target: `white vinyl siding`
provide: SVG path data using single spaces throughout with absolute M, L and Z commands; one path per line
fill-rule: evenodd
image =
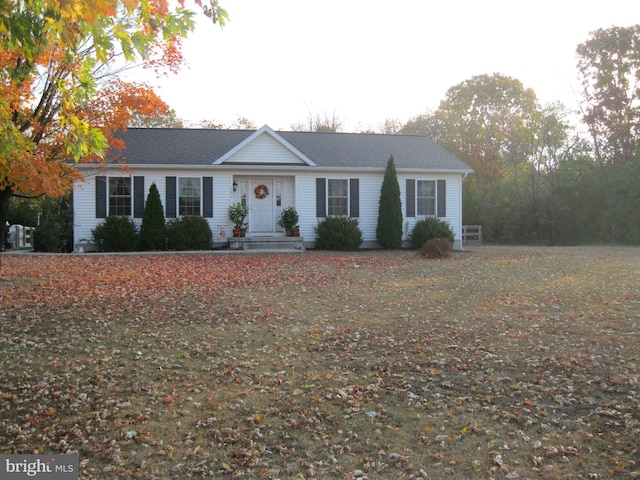
M 286 164 L 300 165 L 305 163 L 299 157 L 289 150 L 267 133 L 264 133 L 256 138 L 250 143 L 232 155 L 222 163 L 226 165 L 235 164 L 263 165 Z
M 299 213 L 301 234 L 310 247 L 315 240 L 315 227 L 319 220 L 316 216 L 316 178 L 321 177 L 326 178 L 359 179 L 359 226 L 363 234 L 365 248 L 376 246 L 376 231 L 380 193 L 384 172 L 360 172 L 356 170 L 350 170 L 338 176 L 335 171 L 317 171 L 314 167 L 297 169 L 295 172 L 271 171 L 267 168 L 243 168 L 238 170 L 225 168 L 225 171 L 215 171 L 215 167 L 190 169 L 186 167 L 182 169 L 162 168 L 151 168 L 137 169 L 133 174 L 145 177 L 145 198 L 152 183 L 156 183 L 163 205 L 166 205 L 165 180 L 167 176 L 203 178 L 210 175 L 213 180 L 213 218 L 207 218 L 216 242 L 226 242 L 226 238 L 216 237 L 220 226 L 227 228 L 230 224 L 227 211 L 230 204 L 236 201 L 232 189 L 234 174 L 239 178 L 268 177 L 274 178 L 276 182 L 282 181 L 282 208 L 293 204 Z M 407 179 L 432 180 L 446 179 L 446 221 L 451 225 L 457 242 L 461 238 L 462 228 L 462 173 L 442 173 L 426 176 L 424 172 L 398 172 L 398 179 L 400 186 L 404 213 L 406 193 L 405 188 Z M 95 177 L 85 170 L 86 181 L 76 183 L 74 190 L 74 237 L 76 243 L 82 239 L 90 240 L 91 230 L 103 220 L 95 218 Z M 418 218 L 403 218 L 404 224 L 403 238 L 407 240 L 417 219 Z M 141 219 L 133 219 L 139 226 Z M 279 215 L 279 211 L 275 211 L 276 219 Z
M 436 186 L 434 213 L 428 215 L 436 215 L 438 211 L 438 197 L 437 186 L 438 180 L 442 180 L 446 181 L 446 195 L 445 199 L 446 207 L 446 213 L 442 220 L 445 220 L 450 226 L 454 234 L 454 248 L 459 248 L 462 235 L 462 174 L 453 173 L 449 174 L 437 174 L 430 178 L 420 173 L 408 174 L 398 175 L 398 178 L 401 190 L 401 198 L 403 205 L 403 216 L 407 210 L 405 202 L 406 200 L 406 184 L 407 180 L 418 179 L 418 181 L 413 180 L 416 187 L 416 215 L 413 217 L 404 217 L 404 239 L 408 239 L 415 225 L 416 221 L 425 218 L 425 214 L 419 212 L 417 203 L 418 193 L 418 184 L 422 181 L 434 181 Z

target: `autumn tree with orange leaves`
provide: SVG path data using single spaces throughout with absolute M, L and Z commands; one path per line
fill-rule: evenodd
M 73 182 L 80 175 L 74 166 L 79 162 L 102 161 L 105 149 L 109 147 L 121 148 L 114 136 L 134 113 L 151 116 L 164 114 L 167 107 L 148 85 L 128 83 L 117 79 L 117 72 L 128 66 L 138 63 L 159 73 L 176 72 L 182 62 L 181 42 L 194 27 L 194 12 L 185 7 L 184 0 L 173 2 L 166 0 L 23 0 L 0 3 L 0 225 L 5 225 L 10 201 L 15 196 L 35 197 L 45 195 L 59 196 L 69 191 Z M 228 16 L 215 0 L 203 4 L 201 0 L 193 0 L 214 23 L 223 25 Z

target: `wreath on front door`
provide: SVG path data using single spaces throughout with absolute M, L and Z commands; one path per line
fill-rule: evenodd
M 256 198 L 261 199 L 263 199 L 267 197 L 269 193 L 268 187 L 266 185 L 262 184 L 257 186 L 254 190 Z

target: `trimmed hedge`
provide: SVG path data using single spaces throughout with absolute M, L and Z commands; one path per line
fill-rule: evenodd
M 452 244 L 454 241 L 454 234 L 447 222 L 437 217 L 428 217 L 425 219 L 417 222 L 414 227 L 412 235 L 412 244 L 415 249 L 419 249 L 428 241 L 435 238 L 448 238 Z
M 363 236 L 359 226 L 358 219 L 344 216 L 337 216 L 335 217 L 327 217 L 319 222 L 314 229 L 316 233 L 316 247 L 321 249 L 332 250 L 355 250 L 359 248 L 363 241 Z
M 109 216 L 92 230 L 92 241 L 103 250 L 109 252 L 132 251 L 138 250 L 139 242 L 138 231 L 137 227 L 131 218 L 124 216 Z
M 185 216 L 178 219 L 173 219 L 168 222 L 167 227 L 167 236 L 169 240 L 168 246 L 170 250 L 208 250 L 212 248 L 213 235 L 208 223 L 205 218 L 197 216 Z

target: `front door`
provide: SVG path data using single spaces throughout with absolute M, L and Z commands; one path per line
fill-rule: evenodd
M 268 179 L 263 178 L 259 179 L 253 179 L 250 181 L 249 198 L 249 231 L 252 233 L 273 233 L 275 228 L 274 211 L 274 190 L 273 179 Z

